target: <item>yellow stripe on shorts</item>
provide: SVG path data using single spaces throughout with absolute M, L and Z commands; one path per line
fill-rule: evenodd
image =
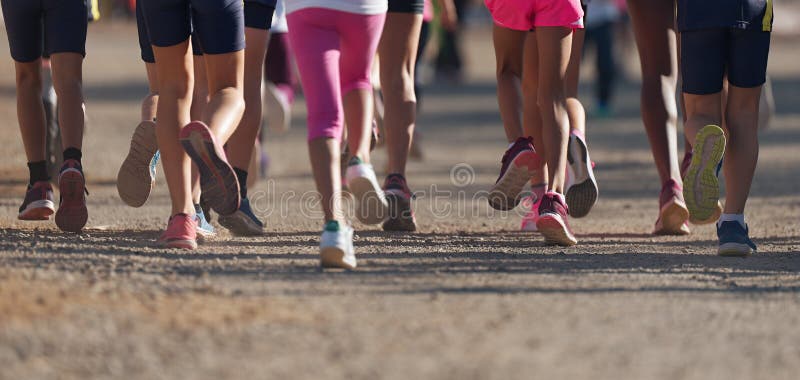
M 771 31 L 773 14 L 773 4 L 772 0 L 766 0 L 766 7 L 765 14 L 762 20 L 762 31 Z

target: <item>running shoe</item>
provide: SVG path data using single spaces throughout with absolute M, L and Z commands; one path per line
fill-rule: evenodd
M 264 234 L 264 224 L 257 218 L 253 212 L 248 198 L 243 198 L 240 205 L 239 210 L 230 215 L 224 216 L 220 216 L 218 220 L 219 224 L 226 228 L 235 236 L 258 236 Z
M 155 131 L 155 123 L 151 121 L 142 121 L 137 127 L 131 139 L 129 151 L 119 170 L 117 180 L 117 188 L 120 198 L 128 205 L 132 207 L 140 207 L 146 202 L 155 185 L 156 168 L 159 160 L 159 155 Z
M 498 210 L 510 210 L 517 206 L 521 200 L 521 194 L 524 187 L 542 168 L 542 159 L 535 151 L 532 144 L 532 137 L 522 138 L 522 137 L 517 139 L 513 145 L 506 151 L 501 161 L 502 165 L 500 174 L 496 182 L 490 191 L 488 200 L 491 207 Z
M 196 234 L 198 239 L 202 239 L 211 238 L 217 235 L 214 228 L 206 217 L 204 212 L 201 208 L 200 212 L 195 214 L 196 227 Z
M 239 185 L 234 170 L 227 161 L 226 155 L 221 145 L 208 127 L 200 121 L 194 121 L 181 129 L 179 137 L 184 149 L 198 168 L 200 175 L 200 184 L 203 197 L 212 210 L 223 216 L 233 214 L 240 208 L 240 194 Z
M 52 187 L 49 181 L 39 181 L 28 187 L 23 203 L 19 209 L 18 219 L 31 221 L 40 220 L 49 220 L 49 218 L 55 211 L 54 197 Z
M 687 207 L 690 213 L 690 221 L 695 224 L 707 224 L 715 221 L 718 217 L 717 213 L 720 196 L 720 192 L 718 176 L 724 154 L 726 141 L 723 130 L 715 125 L 707 125 L 698 132 L 693 149 L 691 162 L 684 176 L 684 187 L 683 192 Z
M 540 203 L 540 199 L 535 199 L 534 195 L 523 198 L 521 203 L 524 208 L 528 210 L 522 219 L 520 229 L 521 231 L 530 232 L 537 232 L 538 228 L 536 224 L 539 218 L 539 213 L 538 208 Z
M 197 248 L 197 243 L 196 239 L 197 235 L 197 225 L 195 216 L 182 213 L 173 215 L 169 220 L 167 228 L 162 234 L 157 241 L 158 245 L 167 248 L 174 248 L 192 250 Z
M 727 221 L 717 224 L 717 233 L 719 240 L 718 256 L 745 256 L 756 253 L 757 249 L 756 245 L 749 239 L 749 227 L 741 225 L 738 221 Z
M 584 217 L 588 214 L 597 201 L 598 197 L 598 186 L 593 171 L 593 167 L 585 141 L 578 134 L 572 133 L 569 137 L 569 141 L 567 158 L 571 173 L 571 186 L 567 187 L 566 200 L 570 210 L 570 215 L 576 218 Z
M 384 231 L 400 231 L 413 232 L 417 229 L 415 216 L 411 204 L 413 196 L 409 189 L 405 178 L 399 174 L 390 174 L 386 179 L 383 186 L 389 206 L 389 213 L 388 218 L 384 221 L 383 226 Z
M 682 177 L 685 177 L 691 163 L 693 155 L 691 151 L 686 151 L 680 167 Z M 696 223 L 694 224 L 709 224 L 718 220 L 720 216 L 723 212 L 723 205 L 720 199 L 717 203 L 717 209 L 709 220 Z M 719 170 L 721 170 L 722 164 L 721 162 L 718 168 L 717 177 L 719 176 Z
M 268 125 L 271 130 L 282 133 L 288 131 L 291 124 L 291 108 L 293 99 L 290 93 L 291 89 L 286 86 L 276 86 L 274 83 L 266 82 L 264 88 L 264 107 Z
M 363 163 L 357 156 L 350 159 L 346 169 L 345 176 L 347 187 L 356 199 L 356 216 L 359 221 L 368 225 L 380 224 L 388 216 L 388 203 L 384 192 L 378 183 L 375 173 L 371 164 Z
M 85 195 L 86 195 L 85 180 L 81 165 L 77 160 L 71 159 L 65 161 L 60 171 L 58 182 L 59 183 L 60 201 L 55 217 L 56 224 L 62 231 L 79 233 L 86 224 L 88 219 Z
M 660 207 L 659 216 L 656 222 L 654 230 L 654 235 L 686 235 L 691 232 L 688 225 L 689 213 L 683 198 L 683 188 L 673 179 L 669 179 L 662 187 L 659 202 Z
M 539 206 L 539 218 L 536 224 L 539 231 L 545 238 L 545 245 L 571 246 L 577 244 L 577 240 L 573 234 L 568 222 L 569 210 L 564 200 L 563 195 L 555 192 L 547 192 L 543 196 Z
M 320 254 L 321 266 L 324 268 L 334 268 L 355 269 L 357 264 L 353 244 L 353 229 L 347 225 L 342 225 L 337 221 L 328 221 L 325 226 L 320 241 Z

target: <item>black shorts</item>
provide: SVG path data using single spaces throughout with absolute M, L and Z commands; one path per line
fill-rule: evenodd
M 403 13 L 409 13 L 422 14 L 424 11 L 424 0 L 388 0 L 388 12 Z
M 140 0 L 142 4 L 142 12 L 146 26 L 150 44 L 159 47 L 169 47 L 185 41 L 192 35 L 196 35 L 196 39 L 205 54 L 221 54 L 230 53 L 242 50 L 245 46 L 244 35 L 244 16 L 242 0 Z
M 268 0 L 244 0 L 244 7 L 245 27 L 254 28 L 265 30 L 269 30 L 270 29 L 275 8 L 275 2 Z
M 737 87 L 750 88 L 759 86 L 765 83 L 770 43 L 770 32 L 753 29 L 746 30 L 723 28 L 695 30 L 681 32 L 681 61 L 682 91 L 689 94 L 700 95 L 714 94 L 722 90 L 724 78 L 726 74 L 729 83 Z
M 85 57 L 85 47 L 88 21 L 86 0 L 1 0 L 3 14 L 5 21 L 11 56 L 17 62 L 33 62 L 41 57 L 57 53 L 78 53 Z

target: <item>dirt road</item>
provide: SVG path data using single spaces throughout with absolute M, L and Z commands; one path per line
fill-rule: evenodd
M 318 269 L 316 247 L 321 221 L 309 192 L 313 189 L 304 142 L 303 103 L 298 104 L 294 126 L 287 136 L 270 136 L 266 146 L 272 158 L 270 181 L 260 183 L 254 201 L 270 232 L 265 238 L 230 238 L 224 234 L 191 253 L 155 249 L 153 242 L 166 220 L 169 200 L 161 177 L 154 197 L 141 209 L 126 208 L 116 195 L 115 176 L 139 113 L 138 104 L 146 89 L 132 25 L 92 25 L 85 78 L 89 121 L 84 157 L 91 195 L 89 228 L 79 236 L 58 232 L 53 223 L 35 224 L 15 220 L 27 175 L 16 123 L 12 67 L 7 57 L 0 62 L 0 113 L 4 161 L 0 165 L 0 379 L 219 379 L 228 378 L 405 379 L 412 378 L 467 379 L 593 378 L 600 379 L 795 379 L 800 368 L 800 211 L 799 183 L 800 71 L 796 43 L 776 40 L 771 65 L 778 111 L 772 129 L 763 133 L 760 163 L 747 214 L 760 254 L 746 259 L 717 258 L 713 227 L 695 227 L 691 237 L 654 237 L 649 235 L 656 217 L 659 186 L 639 117 L 637 85 L 623 84 L 617 100 L 617 117 L 590 121 L 589 139 L 601 188 L 601 201 L 587 218 L 573 221 L 581 244 L 571 249 L 543 247 L 540 236 L 517 232 L 519 213 L 494 213 L 478 195 L 494 181 L 505 144 L 494 97 L 493 67 L 487 29 L 474 29 L 469 36 L 470 80 L 462 87 L 438 85 L 428 90 L 421 119 L 426 159 L 410 166 L 411 186 L 420 193 L 416 206 L 421 232 L 409 235 L 383 233 L 375 228 L 357 227 L 358 271 L 325 273 Z M 384 152 L 378 152 L 375 166 L 383 167 Z

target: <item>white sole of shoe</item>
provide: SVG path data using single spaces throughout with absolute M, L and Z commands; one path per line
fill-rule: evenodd
M 356 204 L 356 218 L 362 223 L 368 225 L 381 224 L 388 215 L 388 204 L 383 190 L 375 186 L 374 182 L 364 177 L 356 177 L 348 180 L 348 188 L 355 198 Z
M 577 218 L 586 216 L 597 202 L 599 192 L 596 180 L 591 165 L 591 160 L 589 156 L 588 149 L 582 140 L 576 136 L 572 135 L 569 140 L 568 157 L 568 162 L 573 176 L 572 185 L 568 189 L 566 193 L 566 202 L 570 211 L 570 216 Z
M 354 258 L 350 259 L 346 255 L 345 251 L 335 246 L 329 247 L 320 247 L 320 263 L 323 268 L 332 268 L 355 269 L 357 265 Z

